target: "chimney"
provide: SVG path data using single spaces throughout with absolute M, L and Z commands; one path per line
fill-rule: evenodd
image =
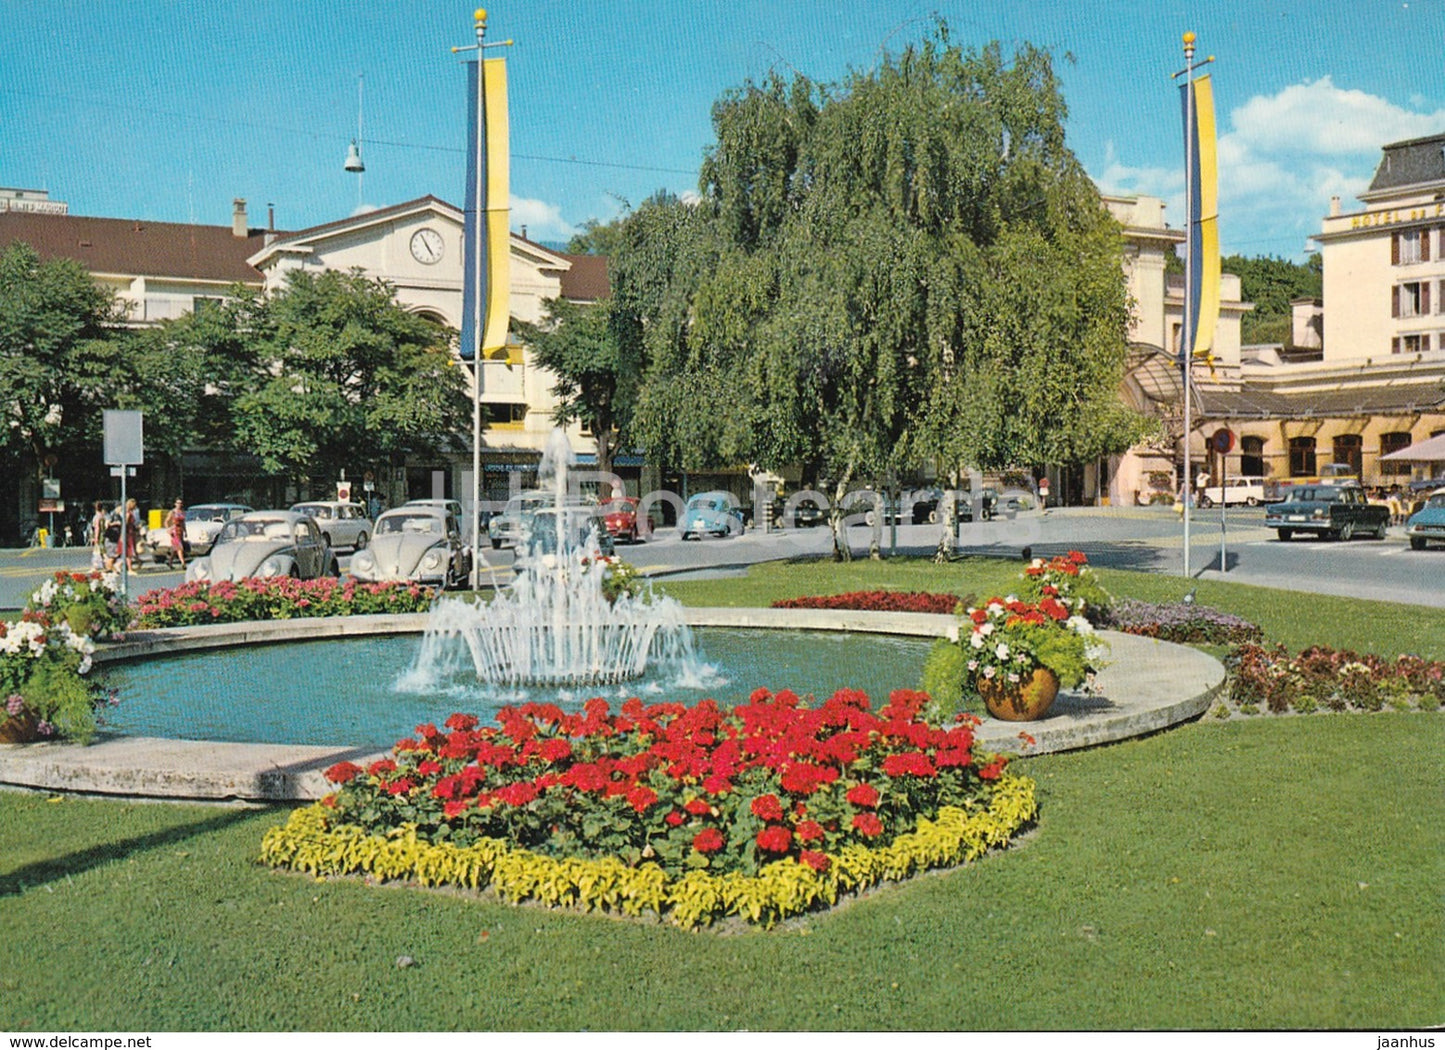
M 268 219 L 267 230 L 274 232 L 275 228 L 274 217 L 274 203 L 268 203 L 267 207 L 268 211 Z
M 235 237 L 245 239 L 249 234 L 248 220 L 245 199 L 236 197 L 233 201 L 232 231 Z
M 1331 197 L 1330 202 L 1330 216 L 1338 216 L 1340 213 L 1341 198 L 1337 195 Z

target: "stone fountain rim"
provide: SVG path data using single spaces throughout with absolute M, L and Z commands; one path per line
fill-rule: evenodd
M 332 791 L 322 772 L 340 760 L 366 762 L 382 753 L 355 747 L 235 743 L 102 735 L 88 747 L 60 742 L 0 746 L 0 783 L 25 788 L 136 797 L 276 802 L 314 800 Z M 1113 664 L 1099 675 L 1105 699 L 1050 713 L 1045 720 L 1026 725 L 1033 740 L 1028 755 L 1087 747 L 1151 733 L 1202 714 L 1220 693 L 1226 680 L 1223 665 L 1207 654 L 1185 646 L 1116 632 L 1100 632 L 1111 644 Z M 265 644 L 424 631 L 428 613 L 312 618 L 171 628 L 131 633 L 122 641 L 100 647 L 95 658 L 101 663 L 248 644 Z M 920 637 L 956 637 L 957 621 L 952 615 L 836 610 L 684 607 L 688 626 L 859 632 Z M 1018 752 L 1020 724 L 985 719 L 975 732 L 979 744 L 997 750 Z

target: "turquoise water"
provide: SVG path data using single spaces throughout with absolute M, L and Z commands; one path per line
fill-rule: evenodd
M 726 704 L 740 702 L 758 687 L 825 696 L 842 687 L 864 689 L 879 707 L 893 688 L 917 688 L 930 640 L 872 635 L 712 628 L 694 631 L 704 668 L 662 681 L 639 680 L 619 686 L 581 689 L 498 689 L 461 674 L 419 685 L 411 672 L 421 635 L 344 639 L 245 647 L 179 655 L 105 667 L 106 684 L 118 689 L 120 703 L 105 714 L 105 731 L 128 735 L 223 741 L 388 747 L 423 721 L 441 724 L 453 711 L 473 713 L 488 721 L 503 704 L 552 699 L 579 708 L 590 696 L 606 696 L 616 707 L 629 696 L 691 703 L 708 696 Z

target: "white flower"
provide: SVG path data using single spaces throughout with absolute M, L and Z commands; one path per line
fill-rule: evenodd
M 1008 660 L 1010 650 L 1006 643 L 1000 642 L 995 648 L 995 654 L 999 660 Z
M 986 679 L 992 679 L 997 673 L 996 668 L 989 666 L 984 668 L 983 674 Z
M 970 636 L 970 646 L 974 649 L 979 650 L 983 649 L 984 641 L 982 634 L 976 629 Z
M 992 622 L 981 624 L 977 629 L 979 634 L 986 637 L 994 632 L 995 626 Z

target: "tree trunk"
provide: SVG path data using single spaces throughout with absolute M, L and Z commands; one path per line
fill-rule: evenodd
M 852 471 L 849 467 L 836 484 L 829 517 L 833 543 L 833 561 L 838 562 L 851 562 L 852 556 L 843 521 L 843 510 L 842 501 L 847 492 L 847 488 L 852 476 Z

